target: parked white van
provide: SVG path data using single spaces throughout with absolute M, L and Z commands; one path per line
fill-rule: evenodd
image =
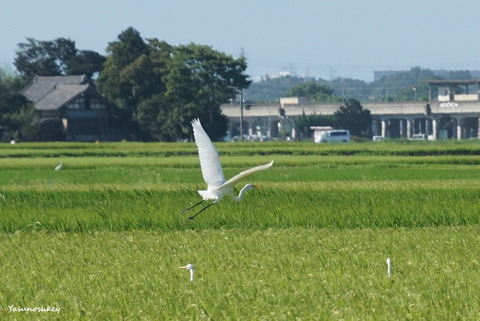
M 315 136 L 315 141 L 316 143 L 345 142 L 350 142 L 351 138 L 350 136 L 350 132 L 347 130 L 329 130 L 324 132 L 320 135 L 319 136 Z

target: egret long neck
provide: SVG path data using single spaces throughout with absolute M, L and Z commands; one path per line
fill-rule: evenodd
M 235 200 L 240 201 L 242 200 L 244 195 L 246 192 L 249 185 L 248 184 L 244 186 L 240 191 L 238 196 L 233 198 L 235 198 Z
M 191 269 L 190 270 L 190 282 L 193 282 L 194 280 L 194 272 L 193 268 Z

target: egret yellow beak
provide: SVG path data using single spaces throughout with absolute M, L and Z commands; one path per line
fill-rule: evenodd
M 253 188 L 256 189 L 260 189 L 260 186 L 257 185 L 253 185 Z

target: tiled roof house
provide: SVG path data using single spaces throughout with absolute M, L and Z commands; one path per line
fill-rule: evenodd
M 112 112 L 116 107 L 97 92 L 94 86 L 83 76 L 36 76 L 31 83 L 20 92 L 33 103 L 35 108 L 37 121 L 41 124 L 54 124 L 60 128 L 64 135 L 63 139 L 70 141 L 114 141 L 123 139 L 125 135 L 122 125 L 112 117 Z M 46 126 L 40 126 L 41 129 Z

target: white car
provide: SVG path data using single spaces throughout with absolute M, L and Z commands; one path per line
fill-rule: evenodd
M 323 143 L 344 142 L 350 142 L 351 138 L 350 136 L 350 132 L 347 130 L 330 130 L 323 132 L 320 137 L 316 137 L 315 142 L 319 143 Z

